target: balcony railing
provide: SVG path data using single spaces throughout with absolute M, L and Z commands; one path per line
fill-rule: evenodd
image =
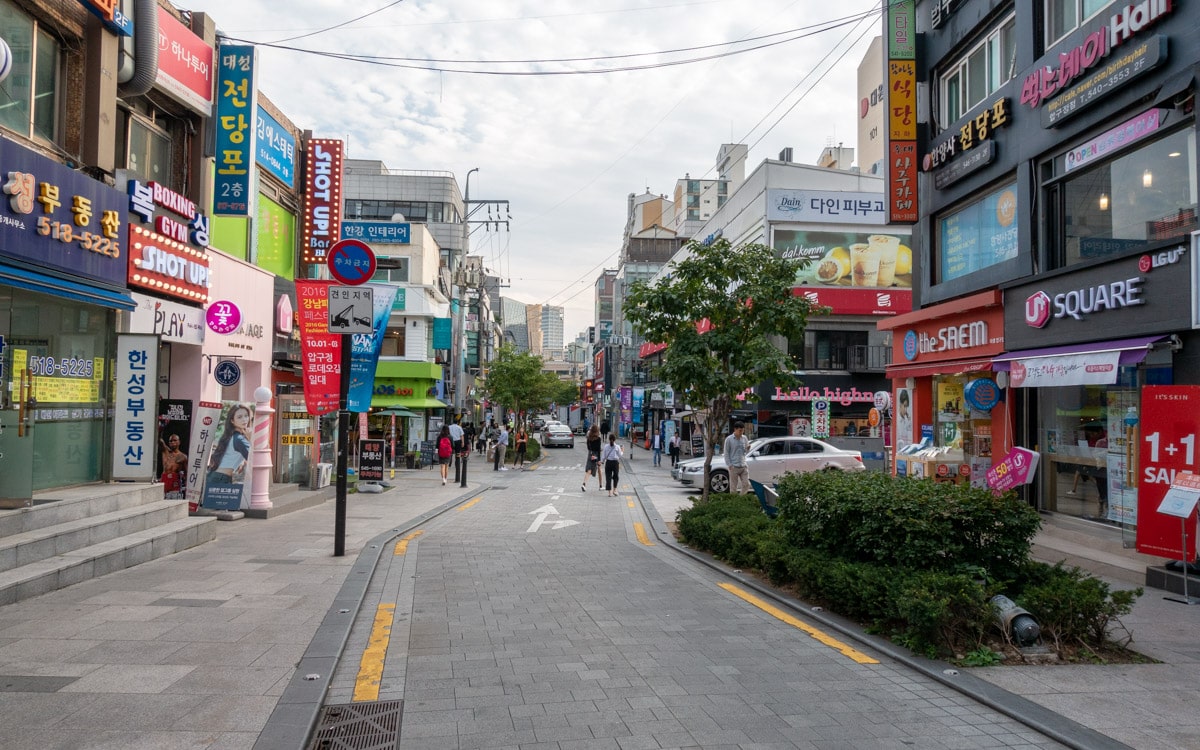
M 818 357 L 816 346 L 805 347 L 804 356 L 804 369 L 841 370 L 851 372 L 883 372 L 891 361 L 891 347 L 879 345 L 855 345 L 850 347 L 828 349 L 824 357 Z

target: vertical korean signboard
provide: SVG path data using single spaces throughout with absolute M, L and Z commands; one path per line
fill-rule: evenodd
M 256 48 L 249 45 L 221 45 L 219 49 L 219 65 L 216 112 L 216 143 L 215 152 L 216 168 L 213 204 L 213 213 L 217 215 L 247 217 L 251 215 L 255 190 L 252 181 L 251 167 L 256 157 L 257 108 L 256 97 Z
M 158 337 L 153 335 L 126 335 L 118 336 L 115 370 L 113 480 L 149 480 L 153 478 L 157 456 L 156 446 Z
M 341 140 L 313 139 L 306 143 L 305 205 L 302 229 L 302 263 L 325 265 L 331 247 L 340 239 L 341 229 L 340 215 L 342 199 L 343 145 Z
M 301 347 L 303 370 L 303 385 L 307 410 L 310 415 L 320 415 L 338 410 L 340 398 L 340 372 L 342 335 L 328 333 L 328 303 L 329 281 L 297 281 L 296 286 L 298 309 L 296 318 L 301 334 Z
M 1179 474 L 1187 472 L 1200 475 L 1197 436 L 1200 431 L 1200 386 L 1147 386 L 1143 389 L 1140 419 L 1130 410 L 1126 424 L 1128 432 L 1141 435 L 1138 450 L 1138 480 L 1136 550 L 1141 553 L 1179 560 L 1183 550 L 1180 523 L 1177 517 L 1159 512 L 1160 504 Z M 1194 561 L 1196 553 L 1197 518 L 1194 509 L 1185 521 L 1187 532 L 1187 558 Z
M 895 0 L 887 4 L 884 34 L 886 53 L 884 76 L 887 92 L 887 213 L 889 223 L 915 223 L 918 219 L 917 189 L 916 92 L 916 19 L 915 0 Z

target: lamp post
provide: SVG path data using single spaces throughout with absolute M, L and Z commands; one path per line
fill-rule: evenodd
M 462 241 L 461 254 L 457 266 L 453 271 L 453 280 L 457 290 L 455 294 L 458 303 L 454 318 L 454 332 L 452 340 L 454 347 L 451 358 L 451 365 L 454 371 L 454 394 L 453 405 L 455 414 L 461 414 L 464 406 L 465 376 L 465 343 L 464 326 L 466 297 L 465 292 L 465 271 L 466 259 L 469 249 L 470 226 L 468 221 L 470 210 L 470 181 L 472 173 L 479 172 L 479 167 L 469 169 L 465 176 L 462 224 Z

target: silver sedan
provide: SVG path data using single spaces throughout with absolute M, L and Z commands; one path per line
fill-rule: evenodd
M 563 447 L 574 448 L 575 436 L 569 427 L 560 423 L 548 424 L 541 438 L 542 445 L 547 448 L 552 447 Z
M 789 437 L 774 437 L 753 441 L 747 453 L 747 463 L 749 478 L 768 486 L 772 485 L 783 475 L 790 472 L 802 472 L 826 470 L 866 471 L 860 451 L 843 449 L 813 438 Z M 709 488 L 711 492 L 722 493 L 729 491 L 729 472 L 724 456 L 714 456 L 710 469 Z M 681 462 L 677 469 L 679 481 L 686 486 L 700 485 L 703 481 L 704 457 Z

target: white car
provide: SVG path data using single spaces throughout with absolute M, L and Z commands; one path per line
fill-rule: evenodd
M 747 454 L 748 477 L 765 485 L 772 485 L 786 473 L 827 470 L 866 471 L 860 451 L 843 449 L 817 439 L 797 437 L 772 437 L 752 441 Z M 672 473 L 685 486 L 698 486 L 703 482 L 704 457 L 681 462 Z M 721 493 L 728 492 L 730 487 L 728 467 L 722 455 L 713 456 L 709 479 L 710 492 Z

